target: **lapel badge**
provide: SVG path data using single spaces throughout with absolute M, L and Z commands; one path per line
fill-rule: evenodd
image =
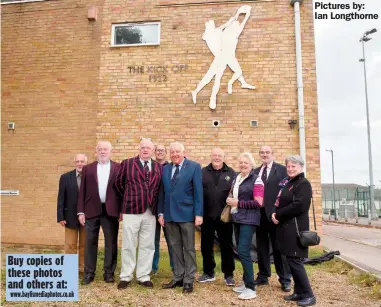
M 230 179 L 230 176 L 226 176 L 225 179 L 227 181 L 231 180 Z

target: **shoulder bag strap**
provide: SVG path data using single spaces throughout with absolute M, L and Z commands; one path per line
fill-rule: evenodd
M 300 234 L 298 226 L 297 219 L 295 216 L 294 218 L 296 229 L 297 234 L 300 238 Z M 293 197 L 293 204 L 295 199 L 295 194 Z
M 313 194 L 312 197 L 312 202 L 313 216 L 314 226 L 315 232 L 317 230 L 316 225 L 316 219 L 315 214 L 314 203 Z

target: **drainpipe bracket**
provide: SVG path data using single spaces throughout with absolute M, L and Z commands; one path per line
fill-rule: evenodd
M 301 5 L 303 1 L 304 0 L 290 0 L 290 5 L 292 5 L 292 6 L 297 2 Z

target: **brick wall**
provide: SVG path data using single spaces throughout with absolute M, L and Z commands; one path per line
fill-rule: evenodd
M 290 129 L 288 119 L 298 119 L 295 48 L 293 9 L 286 0 L 251 2 L 252 14 L 240 38 L 236 54 L 248 82 L 258 86 L 255 92 L 240 88 L 237 81 L 232 95 L 227 94 L 226 85 L 233 73 L 227 69 L 222 80 L 216 111 L 211 111 L 208 106 L 213 81 L 199 93 L 197 105 L 192 104 L 191 93 L 208 69 L 213 57 L 202 38 L 206 20 L 213 19 L 218 26 L 226 22 L 242 4 L 229 4 L 225 3 L 217 4 L 187 5 L 187 0 L 169 1 L 139 1 L 105 0 L 102 34 L 98 124 L 97 139 L 108 138 L 115 144 L 117 160 L 136 155 L 136 146 L 142 136 L 151 137 L 165 145 L 178 139 L 185 144 L 188 157 L 196 160 L 204 165 L 208 163 L 211 149 L 216 146 L 222 147 L 228 155 L 227 162 L 237 168 L 237 157 L 240 152 L 251 151 L 259 163 L 258 150 L 260 145 L 265 143 L 273 146 L 278 161 L 283 163 L 284 157 L 299 152 L 298 129 Z M 316 211 L 318 220 L 321 216 L 320 201 L 321 194 L 318 126 L 312 1 L 304 1 L 301 10 L 306 138 L 308 176 L 313 184 L 315 201 L 319 207 Z M 161 21 L 161 46 L 147 46 L 110 48 L 111 24 L 142 21 Z M 149 66 L 165 66 L 167 82 L 150 82 Z M 185 72 L 171 72 L 175 65 L 188 65 Z M 251 118 L 259 121 L 259 128 L 249 128 Z M 222 121 L 220 128 L 214 128 L 211 123 L 215 119 Z M 143 67 L 144 73 L 135 69 L 130 67 Z
M 101 22 L 87 22 L 87 8 L 89 4 L 103 1 L 80 1 L 66 0 L 29 3 L 13 5 L 2 5 L 2 151 L 2 189 L 13 189 L 20 190 L 20 196 L 2 196 L 2 241 L 11 243 L 62 244 L 63 230 L 56 222 L 56 203 L 59 175 L 73 168 L 72 159 L 76 152 L 84 152 L 93 157 L 96 138 L 96 119 L 98 100 L 99 52 Z M 17 128 L 13 131 L 7 131 L 7 123 L 11 121 L 15 122 Z
M 265 143 L 273 146 L 277 161 L 282 162 L 285 156 L 299 152 L 298 129 L 289 129 L 288 120 L 298 119 L 293 9 L 286 0 L 251 2 L 252 14 L 240 38 L 236 54 L 246 80 L 258 88 L 254 91 L 240 88 L 238 81 L 234 86 L 232 95 L 227 94 L 226 87 L 232 73 L 228 68 L 222 79 L 216 110 L 211 112 L 208 105 L 213 81 L 199 93 L 197 105 L 192 104 L 191 92 L 209 68 L 213 58 L 202 37 L 206 20 L 213 19 L 218 26 L 227 21 L 243 3 L 230 3 L 187 5 L 185 0 L 147 1 L 135 0 L 74 1 L 68 0 L 2 6 L 2 99 L 3 189 L 20 189 L 20 197 L 3 197 L 2 242 L 44 244 L 62 244 L 62 230 L 56 223 L 56 198 L 59 175 L 72 168 L 70 159 L 77 151 L 83 151 L 93 156 L 95 142 L 100 139 L 110 140 L 114 146 L 114 160 L 119 161 L 137 154 L 137 147 L 140 137 L 152 137 L 155 141 L 167 144 L 176 140 L 185 143 L 188 157 L 206 165 L 212 148 L 218 146 L 226 150 L 228 163 L 236 169 L 238 154 L 243 151 L 251 151 L 259 163 L 258 150 L 260 145 Z M 305 115 L 308 176 L 313 185 L 318 221 L 321 216 L 321 200 L 318 125 L 312 4 L 310 0 L 301 5 Z M 121 47 L 110 47 L 111 25 L 116 22 L 161 21 L 161 42 L 159 46 Z M 87 6 L 97 4 L 100 18 L 95 22 L 87 21 Z M 164 73 L 150 73 L 147 66 L 164 66 L 169 71 Z M 16 129 L 13 133 L 6 130 L 7 121 L 16 121 Z M 154 78 L 149 75 L 166 75 L 167 82 L 153 82 Z M 259 128 L 251 128 L 248 122 L 253 119 L 258 120 Z M 133 73 L 134 66 L 144 66 L 144 73 Z M 221 120 L 221 125 L 218 129 L 212 126 L 212 120 Z

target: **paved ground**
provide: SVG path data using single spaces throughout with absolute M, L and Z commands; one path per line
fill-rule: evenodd
M 360 217 L 356 220 L 355 218 L 349 219 L 347 219 L 347 223 L 344 218 L 340 218 L 340 217 L 335 221 L 333 217 L 334 216 L 331 216 L 331 220 L 329 215 L 323 215 L 323 221 L 343 223 L 346 224 L 352 224 L 360 226 L 364 226 L 368 227 L 379 228 L 381 229 L 381 218 L 380 218 L 377 220 L 370 220 L 371 224 L 369 226 L 369 222 L 368 218 L 364 217 Z
M 343 258 L 368 271 L 381 279 L 381 229 L 375 228 L 366 228 L 353 225 L 337 224 L 327 223 L 323 222 L 323 246 L 324 246 L 333 251 L 339 250 Z

